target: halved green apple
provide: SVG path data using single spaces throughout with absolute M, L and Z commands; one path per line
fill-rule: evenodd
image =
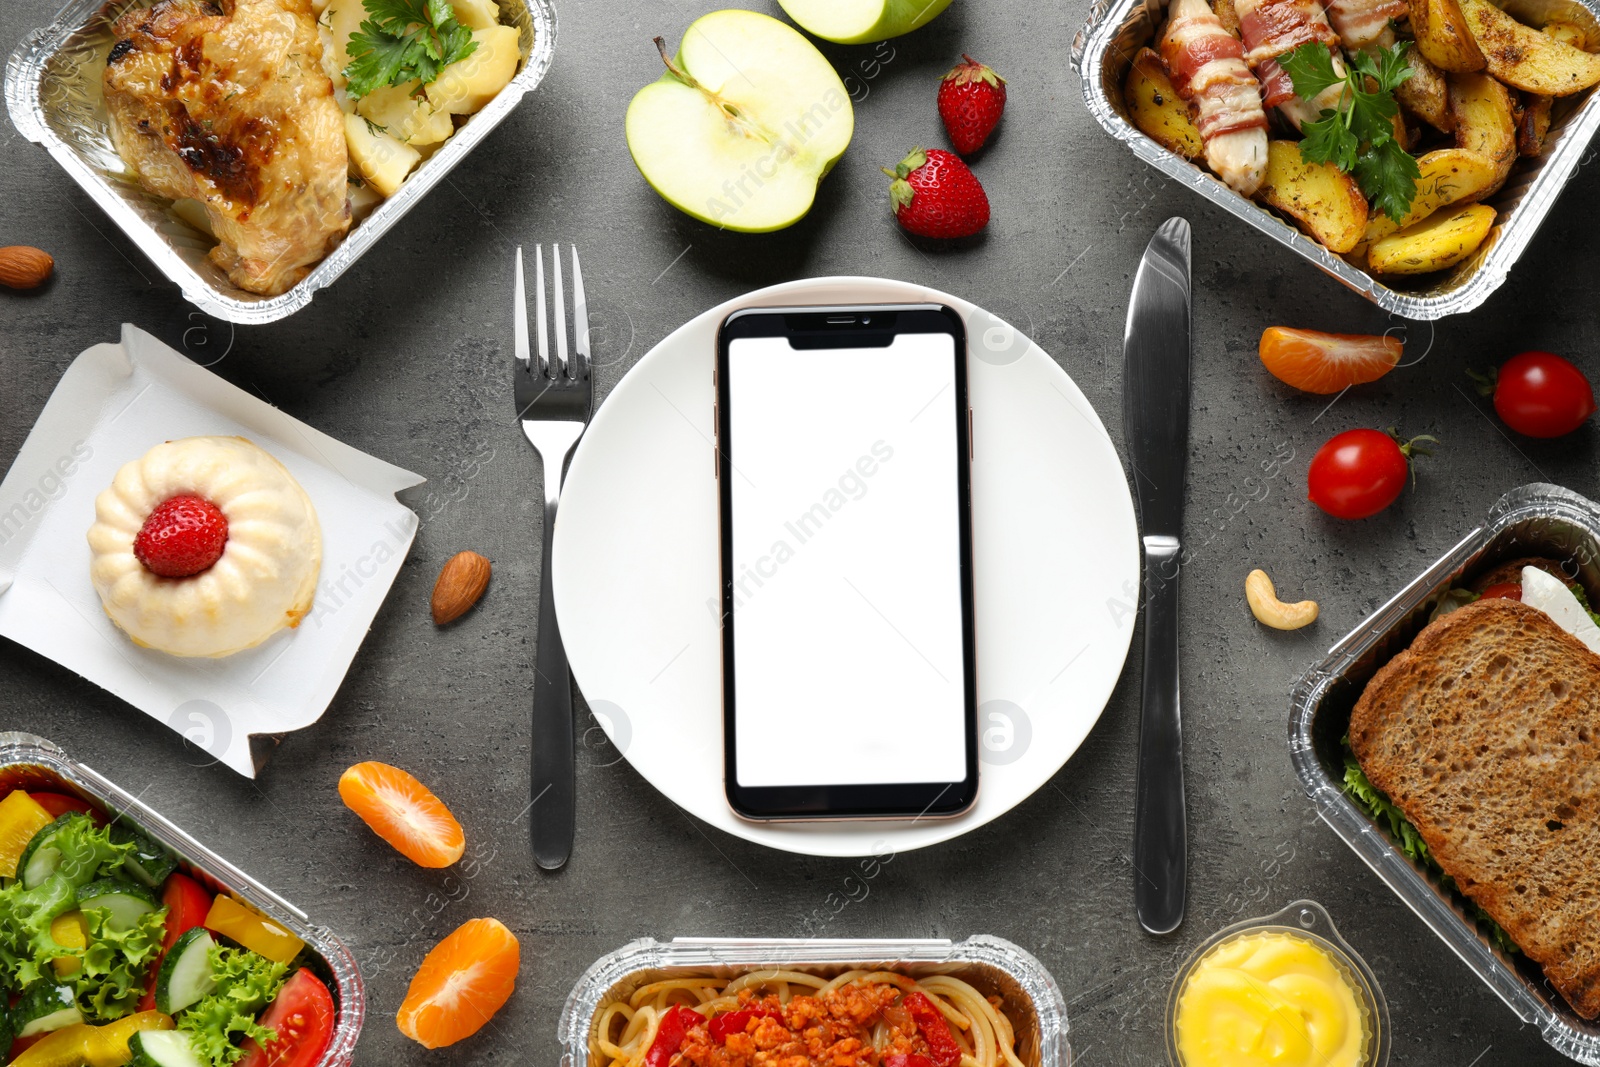
M 823 39 L 844 44 L 873 43 L 910 32 L 926 24 L 946 9 L 952 0 L 778 0 L 783 9 L 802 28 Z
M 841 79 L 817 48 L 791 27 L 762 13 L 725 9 L 701 17 L 687 28 L 675 59 L 669 58 L 659 37 L 657 42 L 667 69 L 660 79 L 637 92 L 625 120 L 628 147 L 643 176 L 664 199 L 689 215 L 726 229 L 762 233 L 787 227 L 805 215 L 813 203 L 818 183 L 844 152 L 853 134 L 853 108 Z

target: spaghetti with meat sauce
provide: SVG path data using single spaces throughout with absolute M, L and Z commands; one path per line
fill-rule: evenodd
M 591 1061 L 602 1067 L 1025 1067 L 1015 1052 L 1015 1032 L 997 997 L 986 998 L 967 982 L 944 974 L 917 980 L 895 972 L 852 970 L 829 980 L 797 971 L 765 970 L 730 980 L 707 977 L 676 978 L 644 985 L 625 1000 L 610 1001 L 599 1008 L 590 1037 Z

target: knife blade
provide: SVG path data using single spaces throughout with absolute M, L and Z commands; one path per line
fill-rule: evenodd
M 1185 910 L 1187 851 L 1179 689 L 1177 616 L 1191 380 L 1191 228 L 1184 218 L 1171 218 L 1160 227 L 1147 246 L 1135 279 L 1124 333 L 1124 429 L 1142 534 L 1145 629 L 1134 835 L 1135 907 L 1140 924 L 1151 934 L 1169 934 L 1181 924 Z

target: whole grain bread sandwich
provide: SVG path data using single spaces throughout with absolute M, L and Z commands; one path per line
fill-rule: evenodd
M 1352 713 L 1348 743 L 1364 774 L 1415 826 L 1440 868 L 1501 927 L 1580 1015 L 1589 1020 L 1600 1016 L 1600 656 L 1539 609 L 1512 599 L 1496 598 L 1471 602 L 1432 622 L 1370 681 Z

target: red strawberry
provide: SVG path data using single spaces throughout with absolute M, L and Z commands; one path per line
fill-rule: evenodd
M 199 574 L 214 565 L 223 553 L 228 537 L 228 522 L 222 512 L 211 502 L 195 495 L 179 495 L 166 500 L 156 507 L 146 519 L 134 542 L 133 550 L 136 557 L 149 571 L 161 577 L 184 578 Z
M 964 63 L 949 71 L 941 81 L 937 97 L 937 107 L 956 151 L 965 156 L 980 149 L 1001 118 L 1007 95 L 1005 80 L 988 67 L 963 54 Z
M 894 180 L 890 188 L 892 204 L 897 219 L 906 230 L 924 237 L 955 238 L 970 236 L 983 229 L 990 217 L 990 206 L 983 188 L 964 162 L 952 153 L 938 149 L 924 150 L 918 146 L 892 170 L 883 169 Z

